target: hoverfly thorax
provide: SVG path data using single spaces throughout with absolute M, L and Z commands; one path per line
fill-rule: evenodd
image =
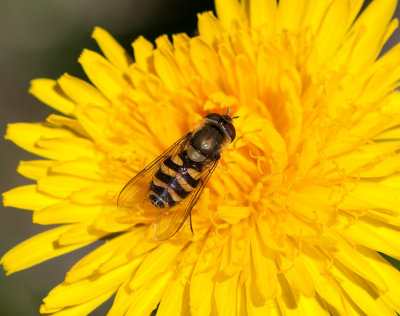
M 229 117 L 229 111 L 225 115 L 210 112 L 199 125 L 179 140 L 166 151 L 133 178 L 122 190 L 118 199 L 118 209 L 134 209 L 141 213 L 157 214 L 155 226 L 155 239 L 164 240 L 173 236 L 180 228 L 186 220 L 197 201 L 207 182 L 217 165 L 224 147 L 229 144 L 235 139 L 236 133 L 232 121 L 233 117 Z
M 228 114 L 224 115 L 221 115 L 217 113 L 210 113 L 204 118 L 200 128 L 195 132 L 191 138 L 188 150 L 189 158 L 196 161 L 212 160 L 210 161 L 218 160 L 221 152 L 224 146 L 230 143 L 234 140 L 236 134 L 235 129 L 232 123 L 232 118 Z

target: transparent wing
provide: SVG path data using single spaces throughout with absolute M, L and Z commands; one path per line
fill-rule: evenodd
M 155 207 L 149 200 L 149 191 L 152 178 L 157 171 L 161 163 L 169 156 L 174 156 L 178 153 L 184 150 L 188 143 L 191 133 L 189 133 L 176 142 L 141 171 L 133 178 L 129 181 L 121 191 L 118 197 L 117 206 L 120 211 L 130 211 L 151 214 L 155 214 L 160 211 L 160 208 Z
M 170 238 L 175 235 L 182 226 L 187 219 L 193 207 L 197 202 L 209 178 L 218 164 L 218 160 L 216 160 L 208 163 L 203 166 L 203 169 L 200 175 L 201 182 L 198 185 L 186 198 L 176 205 L 168 209 L 163 209 L 158 214 L 155 225 L 155 239 L 160 240 L 165 240 Z

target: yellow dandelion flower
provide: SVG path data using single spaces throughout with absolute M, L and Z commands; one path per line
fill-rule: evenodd
M 396 0 L 375 0 L 360 13 L 364 0 L 342 1 L 245 0 L 216 0 L 217 18 L 210 12 L 198 15 L 198 36 L 191 38 L 184 34 L 158 37 L 154 45 L 142 37 L 133 42 L 134 59 L 104 30 L 96 28 L 93 35 L 105 56 L 86 49 L 78 59 L 92 84 L 66 74 L 57 80 L 37 79 L 32 82 L 31 93 L 61 113 L 50 115 L 46 122 L 10 124 L 6 137 L 24 149 L 45 159 L 20 162 L 18 172 L 37 182 L 4 193 L 4 205 L 33 210 L 33 222 L 40 224 L 61 224 L 22 243 L 6 253 L 0 261 L 10 274 L 102 239 L 104 243 L 73 266 L 62 283 L 53 289 L 44 300 L 40 312 L 58 315 L 85 315 L 116 293 L 109 315 L 148 315 L 159 305 L 157 315 L 234 315 L 341 314 L 393 315 L 400 312 L 400 273 L 381 254 L 400 259 L 400 94 L 396 90 L 400 76 L 400 44 L 379 57 L 382 47 L 397 26 L 397 20 L 391 20 L 396 6 Z M 164 241 L 155 241 L 153 217 L 117 209 L 117 197 L 124 185 L 148 163 L 186 133 L 209 112 L 225 114 L 228 107 L 238 118 L 235 122 L 237 137 L 224 153 L 220 163 L 192 212 L 194 236 L 184 227 L 173 237 Z

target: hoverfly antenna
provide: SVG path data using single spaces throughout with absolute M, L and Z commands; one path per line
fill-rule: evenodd
M 228 108 L 227 111 L 226 116 L 229 116 L 230 112 L 230 108 Z M 229 118 L 233 119 L 240 118 L 238 117 L 240 116 L 236 116 L 232 117 Z

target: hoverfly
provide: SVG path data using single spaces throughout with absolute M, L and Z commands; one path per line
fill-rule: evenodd
M 215 169 L 226 145 L 235 140 L 236 132 L 231 120 L 238 117 L 229 117 L 229 108 L 225 115 L 214 113 L 207 114 L 199 125 L 179 140 L 146 167 L 127 183 L 120 193 L 118 199 L 118 209 L 155 215 L 155 229 L 154 236 L 156 240 L 165 240 L 175 235 L 189 216 L 191 230 L 193 234 L 191 219 L 191 210 L 198 200 L 209 178 Z

